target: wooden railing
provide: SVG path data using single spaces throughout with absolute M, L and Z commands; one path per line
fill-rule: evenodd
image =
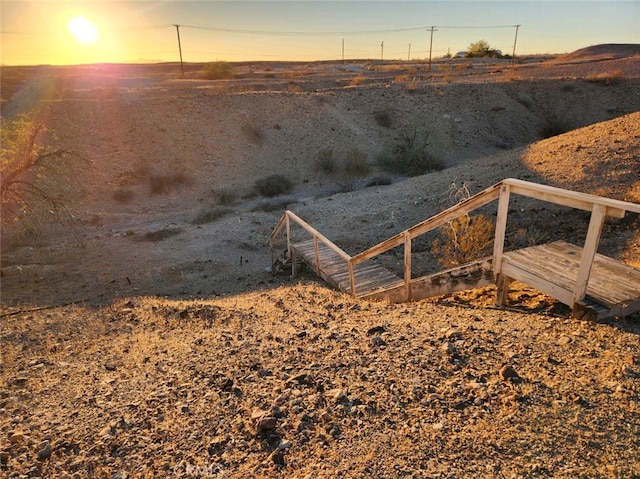
M 287 250 L 291 254 L 291 220 L 313 235 L 316 255 L 316 267 L 319 275 L 321 268 L 317 245 L 322 242 L 340 256 L 347 263 L 352 292 L 356 293 L 354 266 L 404 244 L 404 296 L 406 300 L 411 299 L 412 271 L 412 242 L 415 238 L 425 234 L 498 199 L 498 205 L 492 264 L 495 278 L 500 276 L 510 198 L 512 193 L 540 200 L 592 212 L 584 245 L 579 271 L 574 290 L 574 303 L 585 297 L 590 272 L 606 216 L 622 218 L 627 210 L 640 214 L 640 205 L 515 179 L 506 179 L 420 223 L 354 256 L 349 255 L 292 212 L 287 210 L 268 239 L 270 245 L 282 229 L 286 227 L 287 241 Z M 499 290 L 499 295 L 505 292 Z

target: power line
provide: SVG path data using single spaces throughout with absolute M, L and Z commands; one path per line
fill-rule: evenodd
M 426 28 L 451 29 L 488 29 L 513 28 L 513 25 L 466 26 L 424 26 L 393 29 L 348 31 L 285 31 L 263 30 L 234 29 L 219 27 L 189 25 L 181 25 L 181 27 L 230 33 L 279 36 L 301 36 L 346 35 L 364 35 L 375 34 L 396 33 L 412 31 L 420 31 Z

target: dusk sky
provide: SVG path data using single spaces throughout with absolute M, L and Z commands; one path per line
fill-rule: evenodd
M 306 61 L 341 59 L 343 52 L 346 59 L 423 59 L 429 56 L 430 27 L 434 26 L 432 50 L 433 58 L 465 50 L 474 42 L 484 39 L 493 48 L 511 54 L 518 24 L 516 54 L 564 53 L 600 43 L 640 43 L 640 0 L 532 1 L 527 0 L 405 1 L 232 1 L 75 1 L 1 0 L 1 61 L 3 65 L 69 64 L 108 62 L 159 62 L 180 60 L 175 23 L 179 25 L 184 62 L 264 60 L 297 60 Z

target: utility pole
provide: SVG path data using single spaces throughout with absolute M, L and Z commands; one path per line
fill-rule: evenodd
M 179 29 L 180 25 L 176 24 L 173 25 L 176 27 L 177 32 L 177 36 L 179 49 L 180 59 L 181 73 L 181 77 L 184 78 L 184 74 L 183 61 L 181 47 L 180 34 Z
M 515 60 L 516 42 L 517 42 L 518 30 L 521 25 L 520 24 L 516 24 L 518 25 L 515 25 L 515 36 L 514 40 L 512 56 L 511 60 L 511 64 L 513 67 Z
M 428 62 L 429 71 L 431 71 L 432 55 L 432 48 L 433 32 L 436 31 L 437 31 L 434 26 L 432 26 L 428 29 L 430 32 L 430 37 L 429 56 L 429 64 Z
M 381 62 L 383 59 L 383 53 L 384 41 L 382 41 L 381 46 Z
M 411 44 L 412 43 L 409 43 L 408 54 L 408 60 L 406 61 L 410 61 Z
M 342 64 L 344 64 L 344 37 L 342 40 Z

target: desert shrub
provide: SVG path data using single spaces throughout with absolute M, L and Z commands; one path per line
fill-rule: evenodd
M 217 203 L 221 205 L 232 205 L 236 203 L 238 196 L 237 192 L 231 189 L 225 188 L 220 189 L 212 190 L 212 194 Z
M 174 236 L 183 232 L 183 229 L 175 227 L 170 227 L 148 232 L 141 236 L 137 238 L 139 241 L 156 242 L 164 240 L 170 237 Z
M 357 177 L 364 176 L 369 173 L 370 168 L 369 164 L 366 162 L 367 154 L 358 149 L 354 149 L 347 152 L 344 162 L 344 170 L 347 175 L 353 177 Z
M 191 220 L 191 224 L 200 225 L 213 222 L 230 213 L 231 210 L 224 208 L 204 208 L 197 212 L 193 219 Z
M 441 228 L 441 236 L 433 241 L 431 248 L 432 253 L 440 265 L 446 268 L 462 265 L 485 257 L 490 254 L 492 248 L 494 227 L 493 223 L 483 215 L 464 215 L 450 222 Z
M 546 118 L 545 122 L 542 126 L 539 131 L 540 136 L 544 139 L 563 134 L 571 130 L 571 128 L 566 122 L 555 115 L 551 115 Z
M 163 175 L 159 174 L 150 175 L 148 179 L 150 188 L 151 195 L 166 194 L 177 188 L 191 183 L 190 179 L 182 172 L 178 172 L 176 173 Z
M 598 83 L 607 86 L 615 83 L 619 81 L 623 78 L 624 74 L 622 70 L 614 70 L 616 71 L 604 72 L 588 75 L 585 77 L 585 81 L 593 83 Z
M 124 204 L 132 201 L 134 197 L 134 193 L 130 190 L 122 189 L 118 189 L 113 192 L 112 198 L 116 201 L 116 202 Z
M 1 222 L 3 228 L 10 228 L 15 232 L 20 229 L 37 232 L 46 220 L 65 225 L 71 224 L 76 220 L 71 208 L 74 201 L 84 195 L 84 176 L 91 171 L 90 162 L 71 150 L 50 148 L 46 143 L 48 130 L 44 122 L 27 115 L 22 115 L 11 121 L 0 119 L 0 206 L 2 211 Z
M 369 179 L 366 184 L 365 187 L 370 187 L 377 186 L 388 185 L 392 184 L 392 179 L 388 176 L 376 176 L 374 177 Z
M 264 136 L 262 130 L 258 126 L 246 124 L 242 127 L 242 131 L 246 138 L 252 143 L 259 146 L 264 142 Z
M 390 113 L 387 111 L 377 111 L 375 112 L 374 113 L 374 118 L 377 124 L 382 127 L 387 128 L 391 128 L 392 124 L 392 119 Z
M 315 165 L 317 170 L 322 172 L 326 174 L 334 174 L 338 169 L 338 165 L 333 152 L 332 148 L 325 148 L 316 153 Z
M 350 86 L 357 86 L 363 84 L 365 81 L 365 77 L 363 74 L 359 74 L 355 76 L 354 76 L 349 83 Z
M 378 157 L 377 162 L 380 167 L 386 171 L 397 174 L 411 176 L 416 176 L 435 171 L 439 171 L 445 168 L 445 164 L 430 151 L 430 143 L 429 139 L 430 135 L 428 132 L 418 132 L 417 128 L 410 131 L 406 130 L 402 132 L 399 142 Z
M 295 202 L 295 198 L 288 196 L 281 196 L 281 197 L 265 199 L 258 202 L 256 206 L 253 209 L 253 211 L 262 211 L 266 212 L 282 210 L 286 209 L 288 205 Z
M 254 189 L 258 195 L 270 198 L 273 197 L 288 194 L 293 190 L 293 183 L 287 178 L 281 175 L 275 174 L 255 181 Z
M 227 62 L 221 61 L 211 62 L 204 65 L 201 76 L 204 79 L 211 80 L 230 79 L 234 76 L 233 72 L 233 68 L 231 64 Z

